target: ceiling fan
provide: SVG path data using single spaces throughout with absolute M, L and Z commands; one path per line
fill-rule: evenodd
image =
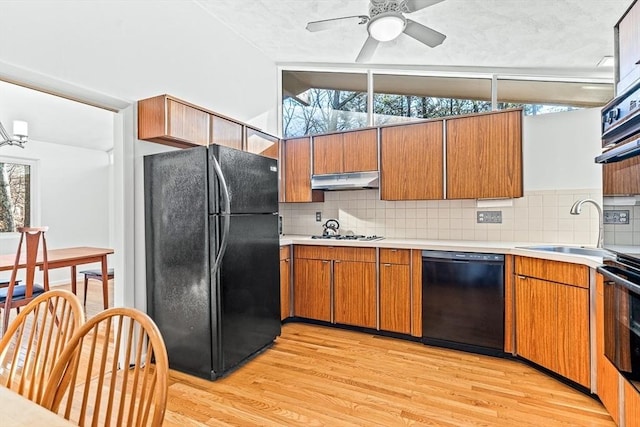
M 441 33 L 405 17 L 403 13 L 411 13 L 436 4 L 445 0 L 370 0 L 369 16 L 363 15 L 349 16 L 309 22 L 306 27 L 307 31 L 315 32 L 337 27 L 349 21 L 362 25 L 367 24 L 368 37 L 356 58 L 356 62 L 366 62 L 370 60 L 380 42 L 391 41 L 403 33 L 430 47 L 435 47 L 443 43 L 446 37 Z

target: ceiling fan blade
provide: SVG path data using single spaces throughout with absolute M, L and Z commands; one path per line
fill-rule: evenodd
M 307 23 L 306 29 L 309 31 L 314 32 L 342 26 L 348 23 L 366 24 L 369 21 L 369 17 L 365 15 L 360 15 L 356 16 L 349 16 L 324 20 L 314 21 Z
M 407 8 L 409 13 L 417 11 L 433 5 L 443 1 L 445 0 L 405 0 L 405 4 Z
M 368 62 L 372 57 L 379 43 L 378 40 L 374 39 L 373 37 L 369 36 L 365 42 L 356 59 L 356 62 Z
M 435 47 L 443 43 L 447 36 L 443 34 L 430 28 L 411 20 L 407 19 L 407 23 L 405 28 L 404 33 L 424 44 L 431 47 Z

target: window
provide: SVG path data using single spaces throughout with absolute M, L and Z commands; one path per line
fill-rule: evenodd
M 541 81 L 506 79 L 498 79 L 497 87 L 498 109 L 502 109 L 522 107 L 526 116 L 573 110 L 588 107 L 600 107 L 613 98 L 613 84 L 551 81 Z
M 491 79 L 438 77 L 424 76 L 392 75 L 376 74 L 373 79 L 374 99 L 374 125 L 382 125 L 397 122 L 475 113 L 491 110 Z
M 35 189 L 33 184 L 35 181 L 35 162 L 31 161 L 18 159 L 0 158 L 0 233 L 15 232 L 18 227 L 30 226 L 34 217 L 34 204 L 33 204 Z
M 347 73 L 295 72 L 284 71 L 282 79 L 283 93 L 283 136 L 288 137 L 310 135 L 367 127 L 367 74 Z
M 362 70 L 358 72 L 308 71 L 282 70 L 282 134 L 287 138 L 367 127 L 370 122 L 375 126 L 401 122 L 477 113 L 499 109 L 522 108 L 525 115 L 532 115 L 559 112 L 606 105 L 612 98 L 614 93 L 613 84 L 593 79 L 570 79 L 566 77 L 516 76 L 493 74 L 487 72 L 471 73 L 450 73 L 446 76 L 420 75 L 410 72 Z M 367 109 L 368 93 L 372 94 L 372 112 Z M 372 88 L 368 88 L 368 76 L 371 72 Z M 496 96 L 492 105 L 492 93 Z

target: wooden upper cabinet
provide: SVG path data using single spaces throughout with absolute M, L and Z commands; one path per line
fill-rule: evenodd
M 210 143 L 229 147 L 241 150 L 243 149 L 243 125 L 241 124 L 216 115 L 211 115 L 211 136 Z
M 446 131 L 447 199 L 496 198 L 506 198 L 523 197 L 522 172 L 522 110 L 512 110 L 503 112 L 495 112 L 465 117 L 446 119 Z
M 313 174 L 317 175 L 322 174 L 347 173 L 354 172 L 377 171 L 378 167 L 377 132 L 376 128 L 357 131 L 353 131 L 323 135 L 313 137 Z
M 321 174 L 342 173 L 344 168 L 343 165 L 343 134 L 340 133 L 317 136 L 313 137 L 313 174 Z
M 378 152 L 377 129 L 368 129 L 366 130 L 348 132 L 344 133 L 343 148 L 343 156 L 344 172 L 355 172 L 378 171 Z
M 635 195 L 640 194 L 640 157 L 636 156 L 619 162 L 603 164 L 603 195 L 607 196 L 620 195 Z
M 279 159 L 279 139 L 275 137 L 255 129 L 248 127 L 246 129 L 246 151 L 253 153 L 262 155 L 270 158 Z
M 281 168 L 284 167 L 284 202 L 320 202 L 324 201 L 324 192 L 311 189 L 311 145 L 309 137 L 283 140 L 283 158 L 281 162 Z
M 138 139 L 151 141 L 181 148 L 185 148 L 200 145 L 208 146 L 210 131 L 210 114 L 192 105 L 170 97 L 166 94 L 155 97 L 138 101 Z
M 615 33 L 617 34 L 617 74 L 616 78 L 617 84 L 617 95 L 622 94 L 625 90 L 630 88 L 640 77 L 640 2 L 636 1 L 621 19 L 616 27 Z
M 416 200 L 443 199 L 443 129 L 442 120 L 422 123 L 381 128 L 381 200 Z

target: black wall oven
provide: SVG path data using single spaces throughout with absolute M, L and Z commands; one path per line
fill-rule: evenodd
M 635 261 L 625 260 L 628 264 L 623 264 L 620 259 L 615 261 L 606 261 L 605 265 L 597 269 L 605 277 L 604 300 L 605 355 L 617 368 L 622 375 L 640 392 L 640 266 L 634 265 Z
M 602 111 L 602 134 L 603 152 L 595 161 L 603 165 L 604 246 L 616 256 L 607 261 L 597 270 L 605 277 L 604 312 L 605 338 L 605 355 L 617 368 L 622 375 L 629 380 L 634 387 L 640 391 L 640 81 L 627 91 L 610 102 Z

